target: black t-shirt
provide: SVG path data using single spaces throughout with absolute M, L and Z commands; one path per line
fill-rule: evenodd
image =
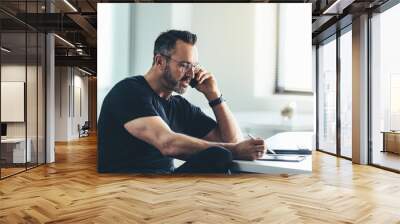
M 105 97 L 102 105 L 98 123 L 98 172 L 156 172 L 165 173 L 172 172 L 174 168 L 171 157 L 166 157 L 155 147 L 131 135 L 123 126 L 125 123 L 140 117 L 155 116 L 161 117 L 170 128 L 175 132 L 184 134 L 199 138 L 206 136 L 212 129 L 216 127 L 216 122 L 211 118 L 206 115 L 197 107 L 191 104 L 185 99 L 178 95 L 172 96 L 167 100 L 158 96 L 146 81 L 143 76 L 134 76 L 125 79 L 116 84 Z

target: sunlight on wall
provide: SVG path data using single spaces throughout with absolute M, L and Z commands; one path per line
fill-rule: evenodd
M 311 49 L 312 45 L 311 38 L 311 24 L 310 22 L 312 13 L 310 4 L 302 4 L 298 5 L 292 4 L 279 4 L 278 8 L 279 18 L 279 26 L 278 38 L 279 42 L 278 53 L 278 71 L 279 78 L 277 87 L 289 90 L 302 91 L 312 91 Z
M 277 41 L 277 4 L 255 4 L 255 10 L 254 23 L 255 23 L 254 46 L 255 52 L 254 59 L 254 97 L 264 97 L 272 93 L 268 90 L 272 90 L 275 82 L 276 71 Z
M 98 111 L 100 111 L 103 99 L 108 92 L 117 82 L 130 75 L 130 57 L 131 47 L 130 43 L 131 35 L 131 4 L 115 4 L 103 3 L 98 5 L 98 17 L 98 58 L 97 62 L 98 74 L 97 73 L 98 81 L 98 92 L 97 103 Z

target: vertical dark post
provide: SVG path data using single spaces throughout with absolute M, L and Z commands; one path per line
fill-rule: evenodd
M 47 45 L 48 41 L 47 40 L 48 34 L 46 31 L 44 34 L 44 91 L 45 89 L 44 96 L 44 114 L 45 112 L 44 121 L 45 122 L 44 129 L 44 144 L 44 163 L 47 163 L 47 124 L 48 126 L 47 119 L 47 78 L 48 74 L 47 69 Z M 45 13 L 48 13 L 48 9 L 51 3 L 50 0 L 45 0 Z
M 341 157 L 341 109 L 340 105 L 341 101 L 341 97 L 340 93 L 341 93 L 340 87 L 341 81 L 341 67 L 340 60 L 341 62 L 340 55 L 340 34 L 341 34 L 340 30 L 337 30 L 336 33 L 336 152 L 337 156 Z M 339 27 L 336 28 L 339 29 Z
M 372 15 L 372 11 L 368 10 L 367 29 L 367 44 L 368 48 L 367 59 L 367 81 L 368 85 L 367 90 L 367 109 L 368 107 L 367 116 L 368 122 L 367 126 L 368 138 L 367 136 L 368 142 L 367 148 L 368 146 L 367 164 L 372 164 L 373 160 L 372 135 L 372 86 L 372 66 L 371 62 L 372 50 L 372 43 L 371 39 L 372 39 L 371 25 Z
M 39 162 L 39 68 L 38 70 L 39 64 L 39 30 L 37 30 L 36 33 L 36 105 L 36 131 L 36 166 L 38 166 Z M 37 0 L 36 3 L 36 12 L 37 16 L 38 16 L 39 12 L 39 0 Z M 37 23 L 38 21 L 38 17 L 37 17 Z
M 316 145 L 316 149 L 319 149 L 319 44 L 317 44 L 316 47 L 316 94 L 316 99 L 315 97 L 316 103 L 315 101 L 316 109 Z
M 27 140 L 27 130 L 28 132 L 27 123 L 28 125 L 27 116 L 27 88 L 28 74 L 27 76 L 28 70 L 27 68 L 28 64 L 28 27 L 26 22 L 27 20 L 27 0 L 25 0 L 25 76 L 24 95 L 24 112 L 25 132 L 25 170 L 27 170 L 27 149 L 28 145 Z

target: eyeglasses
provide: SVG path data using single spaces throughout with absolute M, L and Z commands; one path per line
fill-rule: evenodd
M 198 69 L 199 69 L 200 65 L 201 64 L 197 63 L 193 64 L 185 61 L 180 61 L 176 60 L 169 56 L 168 55 L 160 54 L 161 55 L 175 62 L 179 65 L 180 72 L 185 73 L 189 71 L 195 72 L 194 71 Z

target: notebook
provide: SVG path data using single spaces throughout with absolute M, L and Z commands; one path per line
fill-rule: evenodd
M 305 156 L 303 155 L 277 155 L 266 154 L 261 158 L 257 160 L 260 161 L 276 161 L 293 162 L 299 162 L 305 159 Z
M 280 155 L 284 154 L 285 155 L 289 155 L 293 154 L 298 155 L 311 155 L 312 153 L 312 151 L 308 149 L 272 149 L 276 154 Z M 269 151 L 267 151 L 268 154 L 273 154 Z

